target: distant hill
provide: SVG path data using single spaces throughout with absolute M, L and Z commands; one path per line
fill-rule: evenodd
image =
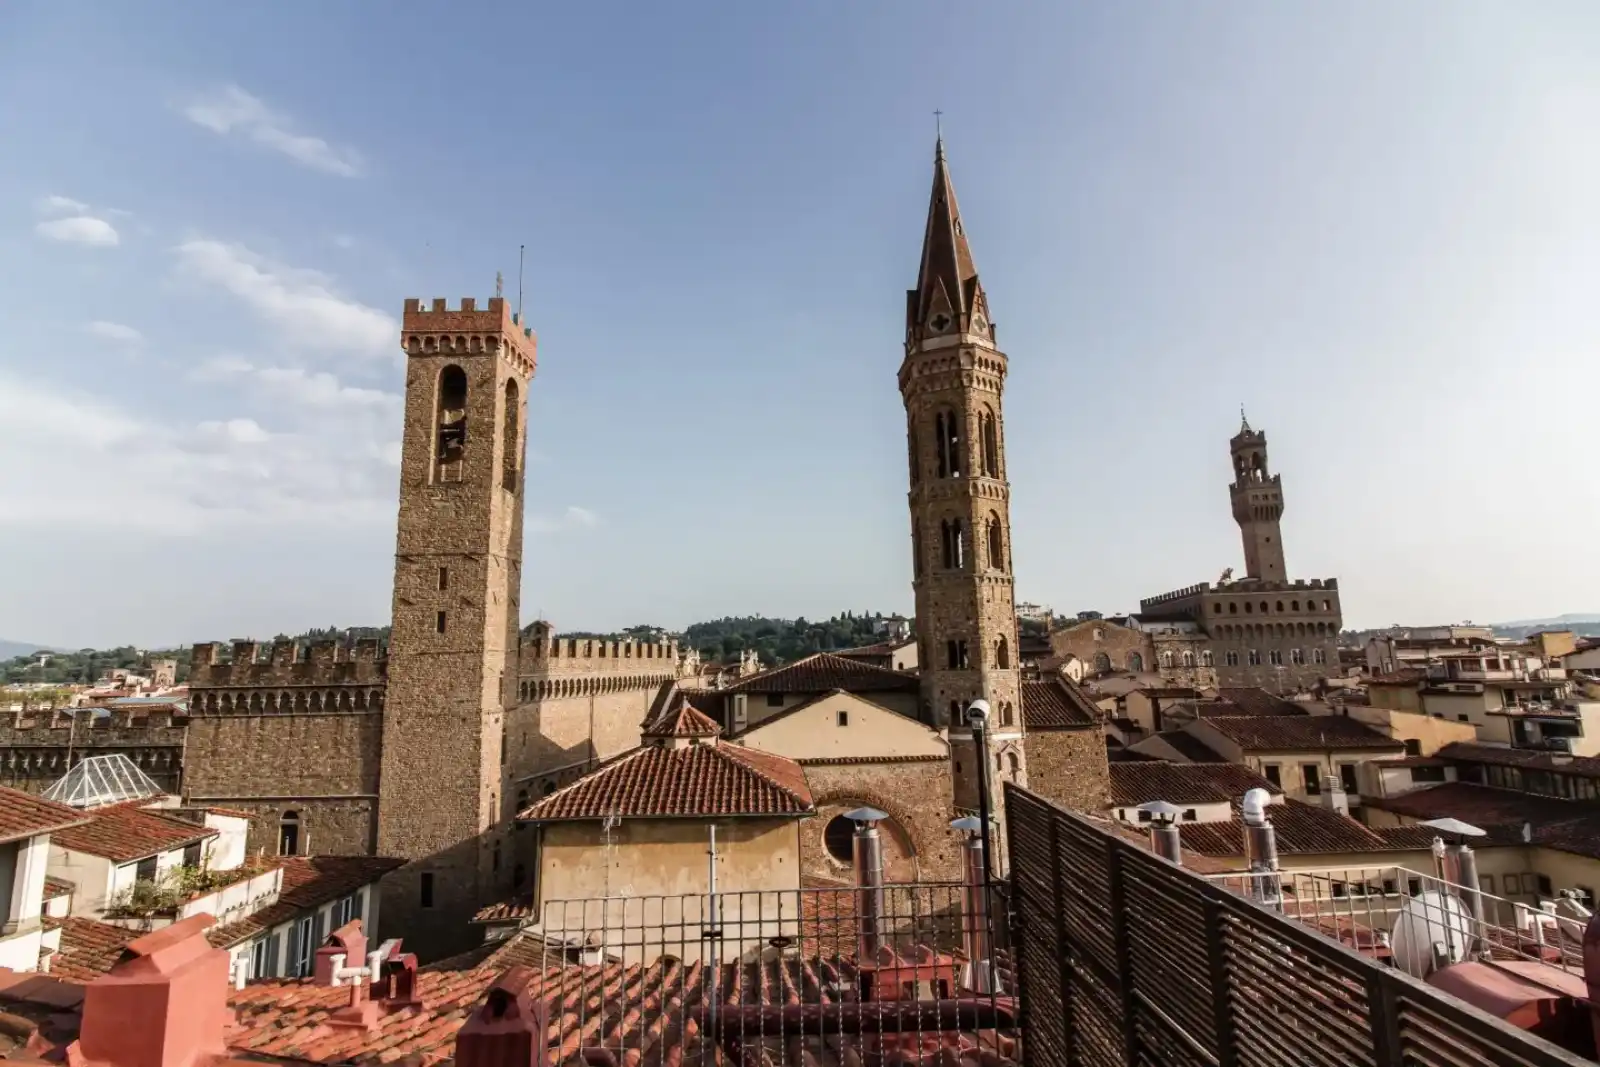
M 18 642 L 0 639 L 0 661 L 10 660 L 16 657 L 28 655 L 39 651 L 46 650 L 46 646 L 42 646 L 24 642 Z

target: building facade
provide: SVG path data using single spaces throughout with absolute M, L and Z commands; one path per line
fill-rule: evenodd
M 1229 445 L 1235 480 L 1230 486 L 1233 515 L 1241 530 L 1247 575 L 1235 579 L 1230 568 L 1217 583 L 1202 583 L 1141 600 L 1140 620 L 1165 620 L 1204 637 L 1192 642 L 1198 663 L 1208 655 L 1220 686 L 1255 686 L 1282 693 L 1311 688 L 1319 680 L 1339 673 L 1337 638 L 1343 625 L 1337 579 L 1289 580 L 1285 575 L 1285 556 L 1280 522 L 1283 511 L 1282 477 L 1269 471 L 1266 435 L 1244 421 Z
M 1008 358 L 997 346 L 994 327 L 957 204 L 941 139 L 937 144 L 933 184 L 916 287 L 907 292 L 904 355 L 897 378 L 906 413 L 914 595 L 923 716 L 932 725 L 950 727 L 957 805 L 976 806 L 978 759 L 989 760 L 989 754 L 975 754 L 964 721 L 968 704 L 982 697 L 992 706 L 991 737 L 998 746 L 1021 740 L 1020 687 L 1002 401 Z

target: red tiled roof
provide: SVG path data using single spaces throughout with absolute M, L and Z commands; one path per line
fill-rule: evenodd
M 1246 751 L 1277 751 L 1370 749 L 1378 751 L 1404 751 L 1404 744 L 1357 720 L 1341 716 L 1272 715 L 1264 716 L 1208 718 L 1205 723 Z
M 928 762 L 937 763 L 946 761 L 949 757 L 941 754 L 910 754 L 908 755 L 872 755 L 829 757 L 803 757 L 794 761 L 803 766 L 824 765 L 891 764 Z
M 479 909 L 471 920 L 475 923 L 490 923 L 495 924 L 532 919 L 537 908 L 531 891 L 525 891 L 511 898 L 493 903 Z
M 1023 681 L 1021 685 L 1022 722 L 1027 730 L 1074 729 L 1099 726 L 1102 716 L 1099 709 L 1077 685 L 1065 677 L 1058 676 L 1046 679 Z
M 1600 802 L 1565 800 L 1465 782 L 1444 783 L 1387 798 L 1363 797 L 1364 805 L 1422 821 L 1445 817 L 1457 818 L 1488 832 L 1481 844 L 1531 844 L 1600 859 Z
M 642 736 L 649 737 L 716 737 L 722 732 L 718 723 L 684 699 L 679 699 L 665 714 L 647 727 Z
M 52 843 L 63 848 L 108 859 L 115 863 L 130 862 L 195 843 L 217 835 L 217 830 L 165 814 L 156 809 L 140 807 L 145 801 L 132 801 L 126 803 L 97 808 L 85 813 L 89 817 L 87 822 L 53 834 Z
M 1391 841 L 1349 817 L 1327 808 L 1290 800 L 1270 806 L 1268 813 L 1275 829 L 1279 854 L 1351 853 L 1408 850 L 1419 846 L 1405 840 Z M 1228 822 L 1184 823 L 1180 829 L 1183 847 L 1203 854 L 1233 856 L 1244 854 L 1244 826 L 1238 816 Z
M 1529 768 L 1583 777 L 1600 778 L 1600 758 L 1572 756 L 1544 751 L 1510 748 L 1464 742 L 1453 742 L 1442 747 L 1437 755 L 1452 760 Z
M 1224 687 L 1218 689 L 1219 701 L 1234 705 L 1242 714 L 1250 716 L 1305 715 L 1308 710 L 1301 704 L 1280 698 L 1259 687 Z
M 83 811 L 11 788 L 0 787 L 0 842 L 8 842 L 61 831 L 69 827 L 85 823 L 89 818 Z
M 1192 803 L 1237 802 L 1252 788 L 1262 788 L 1276 794 L 1283 792 L 1266 779 L 1245 767 L 1229 763 L 1117 762 L 1110 764 L 1113 805 L 1130 806 L 1161 800 L 1176 804 Z
M 893 691 L 917 692 L 920 684 L 914 676 L 850 659 L 833 653 L 821 652 L 804 658 L 792 664 L 760 673 L 727 686 L 721 692 L 809 694 L 842 690 L 853 693 Z
M 403 865 L 403 860 L 384 857 L 360 856 L 298 856 L 277 858 L 271 861 L 283 870 L 278 901 L 236 922 L 210 928 L 206 935 L 211 944 L 225 948 L 238 944 L 291 920 L 300 912 L 332 902 L 382 878 L 387 873 Z
M 83 917 L 72 916 L 59 920 L 60 950 L 49 960 L 50 973 L 61 980 L 75 982 L 89 982 L 107 973 L 118 960 L 123 950 L 129 942 L 142 935 L 141 931 L 133 930 Z
M 1138 743 L 1143 746 L 1147 742 L 1155 742 L 1165 746 L 1179 757 L 1198 763 L 1219 763 L 1226 762 L 1225 757 L 1207 745 L 1200 739 L 1181 729 L 1161 731 Z
M 797 816 L 812 813 L 814 804 L 801 767 L 789 759 L 730 743 L 716 742 L 676 747 L 652 743 L 620 755 L 579 780 L 534 803 L 517 816 L 526 821 L 558 821 L 600 819 L 613 815 L 628 817 Z
M 44 899 L 48 900 L 59 897 L 70 895 L 76 891 L 76 887 L 73 883 L 47 876 L 44 883 Z

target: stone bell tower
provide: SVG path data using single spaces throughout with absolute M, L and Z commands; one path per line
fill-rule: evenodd
M 405 302 L 402 335 L 407 364 L 393 609 L 383 734 L 377 852 L 411 861 L 385 880 L 383 919 L 424 952 L 452 947 L 449 936 L 471 936 L 466 921 L 478 905 L 507 889 L 510 846 L 502 783 L 505 708 L 515 700 L 517 678 L 527 397 L 536 362 L 536 339 L 499 296 L 480 309 L 471 298 L 452 311 L 443 300 Z
M 1286 581 L 1285 557 L 1280 527 L 1284 507 L 1280 475 L 1269 473 L 1266 434 L 1253 429 L 1241 412 L 1241 429 L 1229 442 L 1235 477 L 1230 489 L 1232 512 L 1241 530 L 1248 578 L 1279 582 Z
M 907 416 L 913 575 L 923 714 L 933 725 L 949 726 L 957 807 L 976 808 L 978 760 L 988 763 L 997 812 L 1000 774 L 994 772 L 995 752 L 1003 748 L 1020 760 L 1022 728 L 1002 400 L 1008 359 L 996 346 L 995 331 L 958 208 L 941 138 L 937 143 L 933 184 L 916 287 L 907 293 L 904 358 L 897 376 Z M 990 752 L 976 753 L 964 718 L 968 704 L 979 697 L 991 703 Z M 1025 767 L 1012 779 L 1025 782 Z

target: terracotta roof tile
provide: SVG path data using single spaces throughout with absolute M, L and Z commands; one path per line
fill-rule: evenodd
M 78 916 L 71 916 L 60 920 L 60 951 L 50 958 L 49 968 L 52 976 L 65 981 L 89 982 L 107 973 L 117 961 L 126 945 L 137 937 L 142 936 L 142 932 Z
M 116 863 L 130 862 L 189 845 L 217 835 L 219 831 L 141 805 L 148 801 L 132 801 L 126 803 L 98 808 L 82 813 L 90 817 L 87 822 L 56 833 L 52 837 L 52 843 L 66 849 L 104 858 Z
M 1226 762 L 1225 758 L 1215 750 L 1206 745 L 1203 741 L 1183 729 L 1160 731 L 1147 740 L 1158 742 L 1177 756 L 1198 763 L 1217 763 Z
M 0 787 L 0 842 L 8 842 L 59 831 L 88 821 L 88 815 L 83 811 L 11 788 Z
M 600 819 L 613 814 L 626 817 L 795 816 L 809 814 L 814 806 L 802 769 L 791 760 L 731 743 L 715 742 L 676 747 L 652 743 L 622 754 L 577 781 L 534 803 L 518 816 L 526 821 L 555 821 Z
M 1110 765 L 1113 805 L 1128 806 L 1162 800 L 1177 804 L 1192 803 L 1237 802 L 1251 788 L 1262 788 L 1276 794 L 1283 792 L 1248 768 L 1229 763 L 1116 762 Z
M 795 760 L 800 766 L 825 765 L 899 764 L 908 763 L 941 763 L 947 761 L 949 756 L 938 754 L 910 754 L 908 755 L 872 755 L 829 757 L 806 757 Z
M 760 673 L 727 686 L 721 692 L 810 694 L 842 690 L 853 693 L 895 691 L 916 693 L 920 688 L 916 676 L 860 662 L 833 653 L 821 652 L 804 658 L 792 664 Z
M 222 926 L 214 926 L 207 931 L 208 941 L 219 947 L 231 947 L 292 919 L 300 912 L 340 899 L 403 865 L 403 860 L 384 857 L 358 856 L 277 857 L 273 862 L 283 870 L 279 900 L 249 916 Z
M 1303 704 L 1283 699 L 1258 687 L 1223 687 L 1218 690 L 1219 702 L 1229 704 L 1240 710 L 1236 713 L 1250 716 L 1305 715 L 1309 713 Z
M 715 737 L 720 735 L 721 727 L 715 720 L 696 708 L 679 692 L 667 711 L 646 728 L 643 737 Z
M 1327 808 L 1289 800 L 1272 806 L 1267 810 L 1276 831 L 1279 854 L 1359 853 L 1415 848 L 1409 841 L 1392 842 L 1353 819 Z M 1244 828 L 1236 810 L 1235 818 L 1227 822 L 1187 823 L 1180 826 L 1183 848 L 1214 856 L 1236 856 L 1244 853 Z
M 1023 681 L 1021 687 L 1022 717 L 1026 730 L 1075 729 L 1098 726 L 1102 718 L 1100 711 L 1084 692 L 1068 678 L 1058 676 L 1047 679 Z
M 1437 753 L 1440 757 L 1452 760 L 1529 768 L 1583 777 L 1600 778 L 1600 758 L 1572 756 L 1544 751 L 1503 747 L 1463 742 L 1453 742 L 1442 747 Z
M 1207 718 L 1205 723 L 1247 751 L 1272 751 L 1369 749 L 1377 751 L 1404 751 L 1404 744 L 1357 720 L 1340 716 L 1271 715 L 1262 716 Z
M 510 898 L 492 903 L 479 909 L 471 920 L 475 923 L 489 923 L 494 924 L 523 921 L 534 917 L 536 910 L 535 902 L 531 891 L 525 891 Z
M 75 883 L 46 876 L 44 884 L 44 899 L 48 900 L 59 897 L 72 895 L 76 890 Z

